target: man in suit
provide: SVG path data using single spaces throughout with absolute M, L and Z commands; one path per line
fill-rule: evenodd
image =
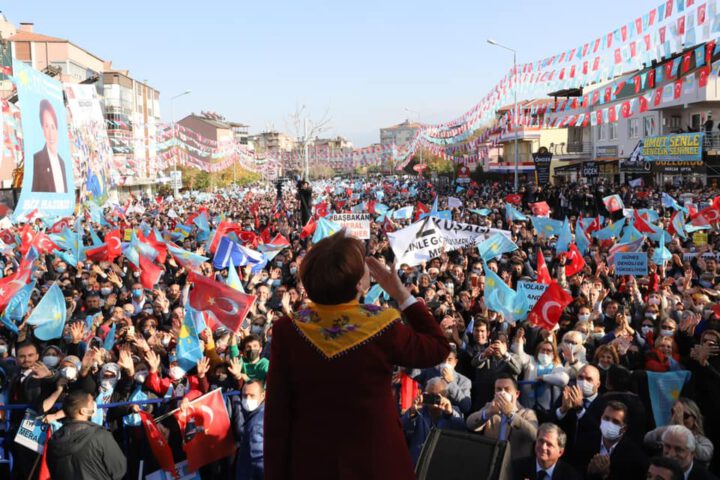
M 671 425 L 667 427 L 662 436 L 663 452 L 663 456 L 674 460 L 678 462 L 684 473 L 684 480 L 717 480 L 717 477 L 699 465 L 694 463 L 694 454 L 696 446 L 696 442 L 695 437 L 691 430 L 682 425 Z
M 610 401 L 619 401 L 628 407 L 629 413 L 627 417 L 628 424 L 627 435 L 631 436 L 638 445 L 641 445 L 645 434 L 651 427 L 649 424 L 651 416 L 647 416 L 645 407 L 640 397 L 633 392 L 633 382 L 632 373 L 626 368 L 620 365 L 613 365 L 607 372 L 605 384 L 607 391 L 598 398 L 598 400 L 592 408 L 593 412 L 599 416 Z
M 469 430 L 480 432 L 492 440 L 508 441 L 511 449 L 511 459 L 513 460 L 531 455 L 537 432 L 538 422 L 535 412 L 531 409 L 519 408 L 518 404 L 519 392 L 516 381 L 511 375 L 505 374 L 499 376 L 495 382 L 495 398 L 489 402 L 479 411 L 469 416 L 466 423 Z
M 566 460 L 573 462 L 575 455 L 575 447 L 579 439 L 591 432 L 596 432 L 600 424 L 600 417 L 602 412 L 593 407 L 599 397 L 598 391 L 600 387 L 600 372 L 594 365 L 585 365 L 578 372 L 575 386 L 567 386 L 563 391 L 560 405 L 554 410 L 555 420 L 562 429 L 566 432 L 569 438 L 566 451 Z
M 586 468 L 586 479 L 619 479 L 642 478 L 647 474 L 647 459 L 641 448 L 626 435 L 627 425 L 628 407 L 621 402 L 611 401 L 606 406 L 601 418 L 601 422 L 598 429 L 585 435 L 577 440 L 575 460 L 574 467 L 579 468 Z
M 60 157 L 57 150 L 58 134 L 58 122 L 56 113 L 53 107 L 48 100 L 45 99 L 40 102 L 40 121 L 45 141 L 45 147 L 40 151 L 34 154 L 33 161 L 33 175 L 32 192 L 67 193 L 68 189 L 67 182 L 65 164 L 64 160 Z
M 435 367 L 424 369 L 413 369 L 407 374 L 412 378 L 419 383 L 421 388 L 425 388 L 428 381 L 433 378 L 440 377 L 446 385 L 447 391 L 447 396 L 453 406 L 458 408 L 463 415 L 469 414 L 471 405 L 471 380 L 455 370 L 458 362 L 457 354 L 453 351 L 451 351 L 445 362 Z
M 544 423 L 538 428 L 535 446 L 535 455 L 521 459 L 514 464 L 514 479 L 519 480 L 578 480 L 582 478 L 573 467 L 561 460 L 567 440 L 567 436 L 560 427 L 552 423 Z

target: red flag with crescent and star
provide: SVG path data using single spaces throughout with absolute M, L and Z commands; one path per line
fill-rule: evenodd
M 568 248 L 568 251 L 566 255 L 567 261 L 565 269 L 566 276 L 570 277 L 574 275 L 580 271 L 585 267 L 586 263 L 583 257 L 580 253 L 575 243 L 571 243 Z
M 140 270 L 140 282 L 144 288 L 149 290 L 155 288 L 155 287 L 159 281 L 161 275 L 164 271 L 161 266 L 156 265 L 149 259 L 142 254 L 138 254 Z
M 217 389 L 200 397 L 181 408 L 174 415 L 179 425 L 183 441 L 183 448 L 187 456 L 189 471 L 196 471 L 202 466 L 235 455 L 235 440 L 231 426 L 228 412 L 220 389 Z
M 189 295 L 190 305 L 197 310 L 204 311 L 211 311 L 221 323 L 233 331 L 238 331 L 242 323 L 256 299 L 254 295 L 245 294 L 227 285 L 199 275 L 191 273 L 187 279 L 194 283 Z
M 541 249 L 538 249 L 537 260 L 537 277 L 536 279 L 538 283 L 540 283 L 549 285 L 551 282 L 551 277 Z
M 528 315 L 528 319 L 531 323 L 547 330 L 552 330 L 558 322 L 565 307 L 571 303 L 573 299 L 571 295 L 564 290 L 556 281 L 552 281 Z
M 175 463 L 171 449 L 166 439 L 157 427 L 152 416 L 143 410 L 140 410 L 139 414 L 149 443 L 153 454 L 160 467 L 164 470 L 174 475 L 175 473 Z
M 120 230 L 114 230 L 107 233 L 104 239 L 107 246 L 107 251 L 108 261 L 112 261 L 119 256 L 122 255 L 122 249 L 121 240 L 122 238 Z

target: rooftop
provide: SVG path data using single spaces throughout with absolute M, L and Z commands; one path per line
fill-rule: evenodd
M 384 129 L 405 128 L 411 128 L 418 129 L 423 127 L 423 124 L 416 122 L 410 122 L 410 121 L 406 119 L 405 121 L 399 124 L 388 127 L 384 127 Z

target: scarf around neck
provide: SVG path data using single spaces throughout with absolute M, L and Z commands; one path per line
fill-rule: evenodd
M 327 359 L 331 359 L 347 351 L 360 346 L 381 333 L 396 321 L 400 319 L 400 313 L 395 309 L 384 309 L 378 306 L 360 304 L 357 300 L 352 302 L 335 305 L 323 305 L 312 303 L 306 308 L 294 313 L 291 319 L 294 325 L 301 335 L 313 345 Z

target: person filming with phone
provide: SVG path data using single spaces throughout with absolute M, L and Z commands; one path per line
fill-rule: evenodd
M 423 446 L 428 436 L 433 428 L 462 431 L 466 430 L 463 418 L 457 407 L 454 407 L 448 397 L 447 385 L 441 377 L 434 377 L 427 382 L 424 393 L 419 394 L 411 408 L 402 415 L 401 420 L 410 451 L 413 463 L 417 463 Z

